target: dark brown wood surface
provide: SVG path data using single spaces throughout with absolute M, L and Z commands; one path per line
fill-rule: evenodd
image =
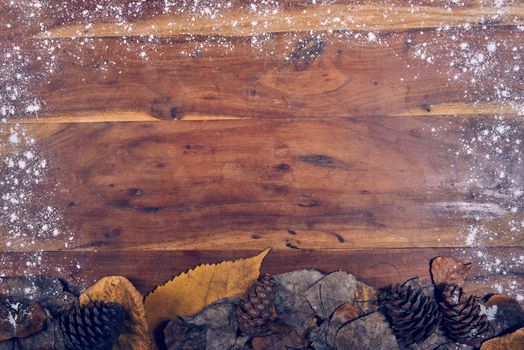
M 17 69 L 28 81 L 26 94 L 42 101 L 37 118 L 24 112 L 22 99 L 17 113 L 0 132 L 5 141 L 12 125 L 19 122 L 51 165 L 48 176 L 57 180 L 32 187 L 37 196 L 55 191 L 51 204 L 61 211 L 65 227 L 76 235 L 74 244 L 64 249 L 61 239 L 37 239 L 33 246 L 6 248 L 7 235 L 0 235 L 0 258 L 7 273 L 58 272 L 52 266 L 67 264 L 61 274 L 87 282 L 108 274 L 128 275 L 143 293 L 176 274 L 198 264 L 250 256 L 267 247 L 273 248 L 264 265 L 265 272 L 281 272 L 304 267 L 327 270 L 345 269 L 377 287 L 419 275 L 427 276 L 429 259 L 443 253 L 476 261 L 469 286 L 471 291 L 492 290 L 494 285 L 522 284 L 523 264 L 512 264 L 523 252 L 523 232 L 509 232 L 505 223 L 524 220 L 524 212 L 500 176 L 503 168 L 513 187 L 524 187 L 523 142 L 478 166 L 480 157 L 491 153 L 489 142 L 466 153 L 463 148 L 484 129 L 494 130 L 502 121 L 515 131 L 515 137 L 524 137 L 524 126 L 520 111 L 524 90 L 523 31 L 524 8 L 520 1 L 509 1 L 495 21 L 490 16 L 502 10 L 470 0 L 463 6 L 449 5 L 449 1 L 421 1 L 415 11 L 408 1 L 343 1 L 315 6 L 305 1 L 287 1 L 276 15 L 267 17 L 268 25 L 252 28 L 249 23 L 265 20 L 240 1 L 218 19 L 207 18 L 175 2 L 171 14 L 161 14 L 164 2 L 150 1 L 139 10 L 127 8 L 125 1 L 111 1 L 97 13 L 95 1 L 54 1 L 38 10 L 14 6 L 8 1 L 0 1 L 1 19 L 11 26 L 0 29 L 0 50 L 19 46 L 26 54 Z M 465 41 L 473 53 L 483 51 L 489 43 L 500 43 L 481 72 L 470 65 L 475 57 L 459 53 L 458 47 Z M 479 223 L 498 234 L 465 248 L 464 234 L 469 225 Z M 505 274 L 484 268 L 476 246 L 482 244 L 483 253 L 507 259 Z M 35 266 L 23 266 L 27 255 L 42 250 L 42 260 Z M 340 13 L 351 13 L 354 21 L 335 21 Z M 126 8 L 116 19 L 110 5 Z M 427 43 L 432 47 L 427 59 L 420 54 Z M 265 35 L 262 44 L 252 45 L 256 35 Z M 10 63 L 4 54 L 0 59 L 1 68 Z M 40 23 L 29 18 L 35 10 Z M 377 41 L 366 39 L 370 29 Z M 230 26 L 238 19 L 238 29 Z
M 518 61 L 512 48 L 522 46 L 521 31 L 515 27 L 495 28 L 482 30 L 482 37 L 475 31 L 464 32 L 460 40 L 470 43 L 472 52 L 483 49 L 490 42 L 505 42 L 490 58 L 496 63 L 479 76 L 474 69 L 462 74 L 463 65 L 450 66 L 449 47 L 444 45 L 449 38 L 437 30 L 385 32 L 380 35 L 387 45 L 338 37 L 339 33 L 327 34 L 317 41 L 311 34 L 299 33 L 291 40 L 287 34 L 275 34 L 261 49 L 265 54 L 251 46 L 251 37 L 235 37 L 225 46 L 212 46 L 199 53 L 199 41 L 205 44 L 206 36 L 188 42 L 182 37 L 162 38 L 150 49 L 143 40 L 124 42 L 117 38 L 86 39 L 85 44 L 79 44 L 79 39 L 53 39 L 45 46 L 41 38 L 24 41 L 26 47 L 44 47 L 43 50 L 33 50 L 29 69 L 42 73 L 42 78 L 31 85 L 30 91 L 46 102 L 38 115 L 68 121 L 83 116 L 108 120 L 130 118 L 148 121 L 152 116 L 160 119 L 231 118 L 328 118 L 352 116 L 429 115 L 514 114 L 514 109 L 497 95 L 497 90 L 486 86 L 500 84 L 514 91 L 522 91 L 524 83 L 522 71 L 513 73 L 513 67 Z M 433 55 L 444 57 L 430 64 L 415 55 L 421 45 L 428 42 L 435 46 Z M 44 49 L 48 46 L 55 47 L 53 64 L 58 68 L 49 73 L 46 60 L 39 60 L 35 57 L 50 55 Z M 292 56 L 301 45 L 300 39 L 312 42 L 304 56 Z M 507 76 L 501 82 L 493 81 L 494 77 Z M 142 51 L 147 53 L 147 60 L 139 56 Z M 458 80 L 449 79 L 455 74 L 461 74 Z M 465 64 L 469 58 L 458 61 Z
M 63 212 L 70 230 L 77 233 L 77 249 L 263 249 L 267 246 L 281 249 L 292 248 L 374 248 L 453 247 L 464 243 L 456 239 L 463 225 L 474 222 L 478 215 L 486 223 L 522 218 L 522 213 L 512 213 L 505 206 L 497 169 L 504 161 L 497 162 L 474 183 L 466 184 L 471 176 L 467 155 L 457 156 L 461 138 L 470 138 L 482 119 L 485 126 L 494 123 L 493 118 L 472 119 L 452 117 L 353 117 L 340 119 L 248 120 L 225 121 L 39 124 L 28 125 L 27 130 L 38 138 L 48 158 L 53 159 L 62 190 L 56 204 Z M 486 244 L 495 246 L 522 245 L 501 234 Z M 40 245 L 46 249 L 55 249 L 63 243 L 45 238 Z M 515 166 L 511 175 L 518 176 L 523 172 L 522 166 Z M 443 128 L 438 136 L 432 133 L 432 128 Z M 482 210 L 483 203 L 499 203 Z M 522 128 L 522 121 L 514 120 L 515 127 Z M 451 122 L 454 128 L 443 129 Z M 475 198 L 483 196 L 482 203 Z

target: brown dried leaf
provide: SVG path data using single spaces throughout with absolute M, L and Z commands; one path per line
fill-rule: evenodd
M 125 329 L 120 336 L 117 343 L 112 350 L 147 350 L 151 348 L 151 339 L 145 315 L 143 297 L 126 278 L 119 276 L 104 277 L 92 286 L 87 289 L 80 297 L 81 304 L 86 304 L 90 301 L 95 300 L 110 301 L 119 303 L 123 306 L 127 313 L 125 325 Z
M 354 276 L 344 271 L 336 271 L 327 275 L 314 284 L 306 291 L 304 293 L 316 315 L 322 319 L 328 319 L 339 306 L 346 303 L 350 303 L 354 301 L 355 294 L 358 282 Z
M 343 304 L 336 309 L 331 318 L 327 329 L 326 340 L 328 344 L 332 347 L 334 347 L 337 333 L 343 325 L 361 316 L 362 314 L 354 305 L 350 304 Z
M 63 340 L 59 325 L 58 326 L 59 321 L 56 319 L 48 319 L 46 325 L 42 331 L 28 337 L 16 338 L 16 346 L 14 343 L 12 350 L 67 350 L 63 342 Z M 5 349 L 0 346 L 0 350 L 7 350 Z
M 496 336 L 498 335 L 524 327 L 524 310 L 518 301 L 506 295 L 496 294 L 489 297 L 489 298 L 484 304 L 485 312 L 490 320 Z
M 336 336 L 335 349 L 362 349 L 385 350 L 399 350 L 399 346 L 396 338 L 386 318 L 378 311 L 367 316 L 365 316 L 348 323 L 340 329 Z
M 207 327 L 188 323 L 183 318 L 176 318 L 178 319 L 170 320 L 164 330 L 164 337 L 166 348 L 167 350 L 186 349 L 206 349 L 206 335 Z
M 309 342 L 303 334 L 300 334 L 295 330 L 283 323 L 277 323 L 272 325 L 273 333 L 267 336 L 261 337 L 254 337 L 252 340 L 252 346 L 254 350 L 283 350 L 304 348 L 308 346 Z
M 20 299 L 28 299 L 39 304 L 43 308 L 48 310 L 54 318 L 55 318 L 70 308 L 77 300 L 77 298 L 71 291 L 77 292 L 77 286 L 72 285 L 62 280 L 47 276 L 10 276 L 0 278 L 0 294 L 10 298 Z M 79 291 L 76 295 L 80 294 Z
M 42 307 L 39 304 L 25 300 L 21 300 L 6 298 L 2 298 L 0 301 L 0 342 L 15 337 L 26 337 L 39 332 L 43 329 L 46 321 L 46 314 Z
M 471 267 L 471 263 L 466 263 L 460 260 L 448 257 L 442 257 L 440 256 L 435 258 L 431 262 L 431 272 L 433 283 L 437 285 L 445 283 L 450 284 L 455 284 L 459 286 L 463 286 L 466 278 Z
M 481 350 L 524 350 L 524 328 L 520 328 L 520 329 L 513 333 L 509 334 L 486 341 L 481 347 Z
M 343 304 L 335 311 L 330 321 L 330 324 L 342 323 L 346 323 L 352 320 L 361 316 L 361 314 L 354 305 L 350 304 Z
M 210 304 L 220 299 L 231 297 L 240 297 L 244 295 L 250 285 L 259 277 L 261 263 L 270 250 L 268 248 L 257 256 L 232 262 L 228 261 L 217 264 L 205 264 L 181 274 L 165 284 L 158 287 L 146 297 L 145 302 L 146 317 L 151 331 L 155 332 L 158 326 L 167 320 L 194 315 Z

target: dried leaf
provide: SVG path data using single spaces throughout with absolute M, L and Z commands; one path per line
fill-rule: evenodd
M 241 259 L 233 262 L 228 261 L 217 264 L 209 264 L 201 265 L 178 276 L 163 285 L 158 287 L 146 297 L 145 302 L 146 317 L 151 331 L 156 331 L 157 327 L 167 320 L 194 315 L 208 305 L 220 299 L 231 297 L 239 297 L 243 295 L 251 284 L 259 277 L 261 263 L 270 250 L 267 249 L 253 258 Z
M 335 343 L 336 335 L 342 326 L 351 321 L 361 316 L 361 312 L 352 304 L 343 304 L 337 308 L 330 319 L 326 334 L 326 341 L 328 345 L 334 347 Z
M 336 349 L 362 349 L 385 350 L 399 350 L 399 345 L 388 322 L 381 313 L 377 312 L 348 323 L 340 329 L 336 337 L 335 345 Z
M 445 257 L 435 257 L 431 262 L 431 273 L 433 281 L 436 285 L 444 283 L 452 284 L 451 283 L 461 286 L 463 286 L 466 278 L 471 267 L 471 263 L 466 263 L 462 261 L 453 258 Z
M 376 289 L 370 286 L 359 281 L 357 281 L 357 287 L 355 293 L 355 297 L 354 304 L 359 311 L 360 315 L 362 315 L 373 312 L 377 311 L 379 307 L 378 298 L 378 293 Z
M 124 330 L 120 336 L 118 342 L 113 348 L 113 350 L 147 350 L 151 348 L 151 339 L 145 315 L 145 311 L 143 301 L 143 297 L 126 278 L 118 276 L 109 276 L 101 279 L 92 286 L 87 289 L 80 297 L 81 304 L 86 304 L 90 301 L 95 300 L 110 301 L 120 303 L 126 311 L 127 315 Z
M 336 310 L 333 314 L 330 323 L 334 325 L 338 323 L 346 323 L 352 320 L 361 316 L 360 312 L 357 309 L 354 305 L 350 304 L 344 304 L 339 307 Z
M 336 271 L 327 275 L 314 284 L 304 293 L 316 315 L 322 319 L 328 319 L 339 306 L 346 303 L 352 303 L 354 300 L 357 287 L 357 279 L 352 275 L 343 271 Z
M 452 342 L 448 339 L 440 329 L 437 329 L 427 338 L 421 342 L 412 344 L 410 345 L 409 350 L 429 350 L 427 349 L 436 350 L 473 350 L 473 347 L 469 345 Z
M 40 305 L 32 301 L 3 298 L 0 301 L 0 341 L 16 337 L 26 337 L 39 332 L 43 329 L 46 321 L 46 313 Z
M 520 328 L 520 329 L 513 333 L 492 339 L 487 341 L 482 345 L 481 350 L 524 350 L 524 328 Z
M 166 348 L 167 350 L 186 349 L 206 349 L 206 334 L 207 328 L 204 326 L 200 326 L 188 323 L 183 318 L 176 318 L 178 319 L 171 320 L 164 329 L 164 337 Z
M 208 306 L 198 314 L 185 320 L 195 325 L 207 327 L 206 336 L 206 350 L 217 350 L 230 349 L 235 345 L 237 336 L 237 323 L 236 319 L 237 299 L 228 298 L 220 300 Z M 178 347 L 176 350 L 180 350 Z
M 283 323 L 277 323 L 272 325 L 273 333 L 267 336 L 261 337 L 254 337 L 252 340 L 252 346 L 254 350 L 278 350 L 299 349 L 307 347 L 309 343 L 306 338 L 295 330 Z
M 311 343 L 308 349 L 323 350 L 333 350 L 334 348 L 333 346 L 329 346 L 327 341 L 327 337 L 329 324 L 328 322 L 323 322 L 319 324 L 316 319 L 315 322 L 310 326 L 309 331 L 308 338 Z
M 326 275 L 316 270 L 299 270 L 273 276 L 277 283 L 276 292 L 274 302 L 277 313 L 280 320 L 293 327 L 301 332 L 305 332 L 311 326 L 312 322 L 315 318 L 315 313 L 304 294 L 306 290 L 310 288 L 315 283 Z
M 524 310 L 518 301 L 506 295 L 496 294 L 489 297 L 482 307 L 484 312 L 490 321 L 496 335 L 498 335 L 516 330 L 524 326 Z
M 16 346 L 14 343 L 12 349 L 15 350 L 67 350 L 64 344 L 61 332 L 58 324 L 58 320 L 53 320 L 48 318 L 45 328 L 41 331 L 28 337 L 16 338 Z M 2 347 L 0 345 L 0 350 L 7 350 Z M 4 342 L 0 343 L 0 344 L 4 344 Z
M 46 276 L 13 276 L 11 277 L 4 277 L 0 278 L 0 295 L 4 295 L 11 298 L 20 299 L 30 299 L 49 311 L 54 318 L 67 310 L 77 301 L 79 293 L 76 286 L 70 284 L 62 280 Z

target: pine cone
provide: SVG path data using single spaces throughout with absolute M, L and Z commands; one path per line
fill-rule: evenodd
M 438 297 L 438 304 L 441 310 L 443 316 L 442 325 L 444 330 L 449 338 L 457 342 L 477 347 L 479 347 L 483 340 L 489 337 L 491 332 L 491 325 L 485 314 L 482 314 L 478 297 L 472 295 L 468 297 L 464 294 L 461 287 L 452 284 L 442 286 Z
M 423 341 L 431 335 L 436 329 L 440 322 L 441 316 L 436 303 L 420 289 L 416 289 L 410 286 L 401 285 L 392 288 L 386 293 L 383 308 L 397 339 L 401 345 L 406 346 Z
M 123 306 L 117 303 L 112 302 L 92 301 L 85 305 L 81 306 L 77 305 L 63 315 L 60 319 L 60 328 L 66 348 L 70 350 L 110 350 L 116 342 L 124 327 L 125 313 Z
M 164 330 L 164 337 L 167 350 L 206 350 L 206 329 L 205 327 L 192 324 L 186 322 L 182 319 L 177 319 L 170 321 Z
M 274 318 L 273 312 L 274 306 L 274 301 L 275 283 L 273 278 L 269 275 L 264 275 L 257 280 L 250 288 L 246 296 L 242 301 L 237 311 L 237 316 L 238 326 L 240 330 L 249 335 L 262 335 L 268 331 L 268 325 Z

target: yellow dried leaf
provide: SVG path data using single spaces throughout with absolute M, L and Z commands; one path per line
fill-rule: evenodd
M 378 295 L 377 294 L 377 290 L 361 282 L 358 282 L 356 287 L 355 296 L 355 300 L 354 304 L 359 312 L 361 316 L 365 314 L 377 311 L 378 307 L 377 303 L 373 301 L 378 299 Z
M 121 304 L 126 311 L 127 315 L 125 323 L 125 328 L 119 338 L 117 343 L 112 350 L 150 350 L 152 343 L 146 319 L 142 293 L 141 295 L 126 277 L 117 276 L 108 276 L 101 279 L 96 283 L 87 289 L 80 297 L 81 304 L 86 304 L 90 301 L 95 300 L 100 300 L 108 302 L 116 302 Z
M 151 331 L 155 331 L 157 327 L 167 320 L 194 315 L 210 304 L 221 299 L 231 297 L 239 297 L 243 295 L 251 284 L 259 277 L 261 263 L 270 250 L 267 249 L 258 255 L 247 259 L 241 259 L 233 262 L 228 261 L 217 264 L 205 264 L 181 274 L 165 284 L 158 287 L 146 297 L 145 302 L 146 317 Z

